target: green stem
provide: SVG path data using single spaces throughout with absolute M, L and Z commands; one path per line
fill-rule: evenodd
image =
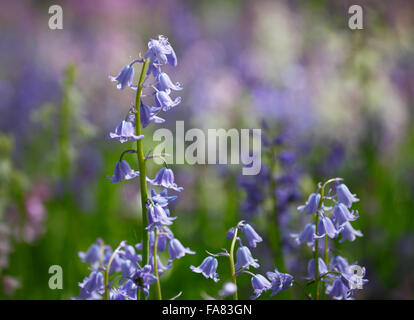
M 147 192 L 146 179 L 146 174 L 145 159 L 143 149 L 142 139 L 137 140 L 137 155 L 138 163 L 140 174 L 140 188 L 141 194 L 142 216 L 142 239 L 143 247 L 142 251 L 143 261 L 144 264 L 148 264 L 149 260 L 149 236 L 146 228 L 148 224 L 146 204 L 148 200 Z M 149 63 L 149 59 L 145 59 L 143 64 L 137 87 L 137 91 L 135 107 L 136 109 L 135 120 L 136 124 L 135 127 L 137 136 L 141 135 L 142 129 L 141 124 L 141 120 L 140 110 L 142 86 L 148 69 Z
M 120 249 L 123 245 L 124 244 L 120 244 L 113 253 L 108 262 L 107 267 L 106 265 L 104 284 L 104 289 L 105 287 L 104 296 L 104 300 L 109 300 L 109 289 L 108 291 L 109 275 L 110 267 L 116 255 Z
M 160 283 L 158 272 L 157 261 L 157 254 L 158 236 L 158 230 L 159 229 L 155 228 L 155 236 L 153 253 L 154 267 L 154 274 L 157 278 L 156 287 L 156 294 L 157 300 L 162 300 L 161 288 Z
M 230 264 L 230 269 L 232 278 L 232 282 L 236 285 L 236 290 L 233 295 L 233 299 L 236 300 L 238 300 L 238 295 L 237 278 L 235 274 L 234 257 L 234 250 L 237 237 L 238 229 L 236 226 L 235 230 L 231 245 L 230 250 L 229 256 Z

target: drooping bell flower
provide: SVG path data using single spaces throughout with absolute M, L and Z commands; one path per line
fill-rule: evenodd
M 331 238 L 335 238 L 338 234 L 338 230 L 335 227 L 331 219 L 324 214 L 322 213 L 318 223 L 318 228 L 317 233 L 314 237 L 320 238 L 324 237 L 326 235 Z
M 312 246 L 314 242 L 315 226 L 313 223 L 310 223 L 306 225 L 301 233 L 297 234 L 290 234 L 290 235 L 296 242 L 299 245 L 303 243 L 305 243 L 309 246 Z
M 112 76 L 109 76 L 109 79 L 114 82 L 117 82 L 117 87 L 119 90 L 123 90 L 126 86 L 132 87 L 132 85 L 134 74 L 134 69 L 132 65 L 132 64 L 123 67 L 119 73 L 116 77 Z
M 163 207 L 157 204 L 150 203 L 148 204 L 147 205 L 147 209 L 148 225 L 146 229 L 148 230 L 152 230 L 156 227 L 160 228 L 164 225 L 170 225 L 174 223 L 172 221 L 176 219 L 178 217 L 169 217 L 166 213 Z
M 251 278 L 251 283 L 254 290 L 254 296 L 251 297 L 251 299 L 256 299 L 264 292 L 270 289 L 271 289 L 271 284 L 268 279 L 267 279 L 263 276 L 261 274 L 257 274 Z
M 362 237 L 363 235 L 361 231 L 359 230 L 355 230 L 350 223 L 351 222 L 348 222 L 344 223 L 340 232 L 342 235 L 342 237 L 340 241 L 338 242 L 342 243 L 346 240 L 348 240 L 352 242 L 357 238 L 355 237 Z
M 153 185 L 157 186 L 161 186 L 165 188 L 172 189 L 176 191 L 180 192 L 184 189 L 182 187 L 178 187 L 174 182 L 174 174 L 172 170 L 168 168 L 162 167 L 156 175 L 154 179 L 149 179 L 148 181 Z
M 248 247 L 244 246 L 240 246 L 242 247 L 239 247 L 236 254 L 237 260 L 236 264 L 235 265 L 235 269 L 238 270 L 244 268 L 248 269 L 251 266 L 255 267 L 253 268 L 257 268 L 260 266 L 257 262 L 258 260 L 253 258 L 253 257 Z
M 300 212 L 302 212 L 308 214 L 313 214 L 317 211 L 319 204 L 321 196 L 319 193 L 312 193 L 309 197 L 305 204 L 305 205 L 300 206 L 296 209 Z
M 122 143 L 129 141 L 136 141 L 141 139 L 144 138 L 144 135 L 138 135 L 140 136 L 135 135 L 135 127 L 133 123 L 129 121 L 125 120 L 124 120 L 115 128 L 114 132 L 110 132 L 109 136 L 110 136 L 111 139 L 117 139 Z
M 326 288 L 326 294 L 332 296 L 332 298 L 336 300 L 340 300 L 345 299 L 343 300 L 348 300 L 350 297 L 351 292 L 350 291 L 345 285 L 341 279 L 335 279 L 331 286 L 328 284 Z
M 211 256 L 210 256 L 206 258 L 205 258 L 201 264 L 200 266 L 196 267 L 191 265 L 190 268 L 193 272 L 200 273 L 206 278 L 210 278 L 217 282 L 219 281 L 218 275 L 216 272 L 218 266 L 218 262 L 216 258 Z
M 253 228 L 249 224 L 245 223 L 243 223 L 240 227 L 241 229 L 244 233 L 248 241 L 250 247 L 255 248 L 256 248 L 256 243 L 260 242 L 264 241 L 263 240 Z
M 111 179 L 108 175 L 107 178 L 113 183 L 118 183 L 122 181 L 123 180 L 127 180 L 132 179 L 140 175 L 139 171 L 136 171 L 132 169 L 131 168 L 126 160 L 121 160 L 123 161 L 118 161 L 115 166 L 114 173 L 113 177 Z
M 177 91 L 182 90 L 182 88 L 179 82 L 173 83 L 167 73 L 162 72 L 158 74 L 157 79 L 157 86 L 156 86 L 159 91 L 175 90 Z
M 165 119 L 158 117 L 157 115 L 161 109 L 160 107 L 156 108 L 155 107 L 151 107 L 143 103 L 141 103 L 140 110 L 140 118 L 143 128 L 145 128 L 152 122 L 157 123 L 161 123 L 165 122 Z
M 355 214 L 354 216 L 353 212 L 351 213 L 347 207 L 342 203 L 338 203 L 334 206 L 333 211 L 333 215 L 335 222 L 338 227 L 341 226 L 348 221 L 353 221 L 357 219 L 359 215 Z
M 344 204 L 345 206 L 349 208 L 351 207 L 353 202 L 358 202 L 359 200 L 360 199 L 356 198 L 356 194 L 352 194 L 348 188 L 345 184 L 341 184 L 336 187 L 336 192 L 338 199 L 339 202 Z
M 138 286 L 145 294 L 148 298 L 149 292 L 149 286 L 157 281 L 157 277 L 152 273 L 152 269 L 151 265 L 145 265 L 144 267 L 138 270 L 136 276 L 139 280 L 136 282 Z
M 267 272 L 266 275 L 269 280 L 271 280 L 271 286 L 272 292 L 270 296 L 273 296 L 280 292 L 280 291 L 288 289 L 293 286 L 293 276 L 287 273 L 282 273 L 277 270 L 277 268 L 276 267 L 274 272 Z
M 169 96 L 170 92 L 169 90 L 165 91 L 157 91 L 155 95 L 155 100 L 157 107 L 161 107 L 163 111 L 168 111 L 179 104 L 181 101 L 181 97 L 178 97 L 173 100 L 171 100 L 173 99 Z
M 155 76 L 157 76 L 159 72 L 158 69 L 159 65 L 162 65 L 168 63 L 173 66 L 177 66 L 178 62 L 177 57 L 172 47 L 169 43 L 167 38 L 159 34 L 158 40 L 154 39 L 150 40 L 148 44 L 148 50 L 145 56 L 146 60 L 148 57 L 150 60 L 150 64 L 147 73 L 148 74 L 152 73 Z
M 170 260 L 171 261 L 175 259 L 179 259 L 185 256 L 185 254 L 194 254 L 196 253 L 188 248 L 185 248 L 182 244 L 178 239 L 174 238 L 175 239 L 170 240 L 168 244 L 168 250 L 170 257 L 169 261 Z

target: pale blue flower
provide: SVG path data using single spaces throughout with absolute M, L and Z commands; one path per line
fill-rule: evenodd
M 239 247 L 236 254 L 237 260 L 236 264 L 235 265 L 235 269 L 238 270 L 244 268 L 249 268 L 249 266 L 254 266 L 252 267 L 257 268 L 260 266 L 257 262 L 258 260 L 253 258 L 251 253 L 248 247 L 244 246 L 240 246 L 242 247 Z
M 216 258 L 215 258 L 211 256 L 205 258 L 201 264 L 200 266 L 196 267 L 191 265 L 190 268 L 193 272 L 200 273 L 206 278 L 210 278 L 217 282 L 219 281 L 218 275 L 216 272 L 218 266 L 218 262 Z

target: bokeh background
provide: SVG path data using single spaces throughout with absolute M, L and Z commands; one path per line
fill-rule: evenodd
M 358 299 L 414 299 L 414 129 L 413 118 L 414 96 L 414 1 L 357 1 L 364 8 L 364 30 L 348 29 L 348 7 L 356 1 L 175 1 L 80 1 L 0 1 L 0 299 L 68 299 L 78 295 L 77 284 L 90 272 L 77 256 L 77 251 L 85 251 L 99 237 L 114 248 L 122 239 L 134 244 L 140 241 L 139 181 L 112 184 L 106 179 L 124 147 L 106 137 L 123 118 L 134 98 L 133 90 L 118 91 L 107 75 L 116 75 L 122 66 L 146 51 L 148 40 L 162 34 L 168 37 L 178 55 L 179 65 L 169 73 L 184 86 L 181 105 L 168 114 L 165 126 L 174 130 L 176 120 L 185 120 L 185 128 L 263 128 L 263 170 L 259 176 L 243 177 L 239 166 L 207 165 L 173 165 L 177 183 L 185 187 L 172 210 L 178 218 L 172 228 L 177 237 L 199 254 L 182 258 L 162 278 L 163 296 L 169 298 L 181 291 L 183 299 L 199 299 L 216 295 L 221 286 L 190 271 L 189 265 L 199 265 L 207 250 L 214 252 L 230 245 L 224 233 L 241 219 L 248 219 L 266 240 L 253 253 L 261 262 L 263 272 L 272 269 L 275 252 L 284 252 L 287 270 L 299 280 L 306 275 L 306 265 L 311 256 L 310 249 L 293 245 L 288 233 L 301 231 L 306 221 L 295 209 L 320 182 L 339 175 L 361 200 L 356 206 L 361 216 L 354 226 L 365 234 L 354 242 L 333 245 L 339 253 L 367 268 L 368 285 L 356 295 Z M 61 265 L 64 273 L 64 290 L 51 290 L 48 285 L 50 265 Z M 63 9 L 63 30 L 49 30 L 48 7 L 59 3 Z M 251 294 L 249 278 L 240 276 L 241 297 L 248 298 Z M 283 246 L 275 249 L 271 239 L 277 221 Z M 151 125 L 145 132 L 144 146 L 150 149 L 152 132 L 160 125 Z M 226 260 L 217 269 L 224 281 L 229 278 Z M 158 168 L 150 164 L 149 176 L 155 176 Z M 303 299 L 299 291 L 292 290 L 292 298 Z M 269 168 L 274 176 L 273 183 L 268 184 Z

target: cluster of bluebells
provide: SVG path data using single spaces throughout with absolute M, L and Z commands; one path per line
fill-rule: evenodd
M 86 253 L 80 252 L 79 256 L 83 262 L 89 264 L 91 272 L 79 285 L 81 289 L 79 299 L 101 299 L 106 291 L 109 299 L 137 299 L 137 291 L 141 290 L 148 297 L 150 286 L 158 280 L 155 274 L 162 275 L 165 270 L 171 268 L 173 260 L 182 258 L 187 254 L 195 254 L 188 248 L 184 247 L 169 228 L 176 218 L 171 216 L 168 205 L 178 197 L 168 195 L 168 189 L 178 192 L 184 190 L 174 182 L 174 173 L 170 168 L 162 167 L 153 179 L 146 177 L 146 181 L 154 186 L 163 188 L 158 194 L 153 188 L 146 204 L 148 224 L 146 229 L 149 234 L 149 255 L 148 264 L 142 263 L 142 255 L 137 252 L 143 250 L 143 243 L 134 246 L 128 245 L 123 241 L 118 248 L 114 251 L 100 240 L 90 247 Z M 170 96 L 172 90 L 178 91 L 182 89 L 179 83 L 173 83 L 168 75 L 161 70 L 162 65 L 169 63 L 173 66 L 177 66 L 177 58 L 172 47 L 164 36 L 160 36 L 155 40 L 151 40 L 148 44 L 148 50 L 144 58 L 132 61 L 129 65 L 124 66 L 116 77 L 109 77 L 112 81 L 117 82 L 117 88 L 121 90 L 127 87 L 137 90 L 138 86 L 134 84 L 134 65 L 149 60 L 149 67 L 142 85 L 144 89 L 152 87 L 155 106 L 150 106 L 142 102 L 139 107 L 141 126 L 145 128 L 152 122 L 159 123 L 165 122 L 163 118 L 158 116 L 161 111 L 165 112 L 178 105 L 181 100 L 180 96 L 172 100 Z M 129 111 L 125 119 L 108 135 L 112 139 L 118 140 L 120 143 L 135 142 L 142 139 L 145 135 L 136 135 L 135 115 L 137 110 L 135 105 Z M 124 180 L 129 180 L 140 176 L 140 172 L 133 169 L 123 156 L 129 153 L 135 153 L 135 150 L 126 150 L 121 154 L 120 159 L 115 165 L 113 177 L 108 177 L 112 183 L 118 183 Z M 157 253 L 166 250 L 169 254 L 169 260 L 164 264 Z M 107 271 L 112 279 L 105 288 L 104 275 Z M 150 85 L 145 84 L 151 76 L 154 82 Z M 157 233 L 157 248 L 155 248 L 155 229 Z M 156 261 L 157 270 L 153 269 Z
M 312 193 L 309 197 L 305 204 L 298 207 L 298 211 L 309 215 L 318 216 L 318 222 L 317 229 L 315 223 L 308 223 L 300 233 L 291 235 L 298 245 L 304 243 L 315 251 L 325 249 L 325 238 L 332 239 L 341 235 L 340 244 L 347 240 L 352 242 L 358 237 L 363 237 L 361 231 L 355 230 L 350 223 L 358 218 L 358 212 L 351 209 L 353 203 L 359 201 L 355 194 L 352 194 L 346 185 L 342 183 L 342 178 L 332 179 L 333 186 L 328 193 L 322 197 L 321 192 Z M 322 258 L 318 258 L 318 273 L 326 285 L 326 293 L 335 299 L 351 299 L 356 289 L 362 289 L 363 284 L 368 281 L 364 279 L 365 273 L 365 268 L 359 267 L 356 263 L 350 264 L 345 258 L 338 255 L 332 257 L 328 264 Z M 307 279 L 315 279 L 315 260 L 313 257 L 308 264 L 308 275 Z M 319 239 L 319 248 L 315 249 L 317 239 Z M 355 270 L 360 270 L 359 274 L 355 274 Z M 320 184 L 318 188 L 323 188 Z M 329 206 L 326 204 L 330 202 Z
M 230 229 L 226 235 L 227 239 L 237 241 L 239 245 L 236 252 L 236 262 L 234 266 L 234 275 L 238 276 L 243 273 L 251 275 L 251 283 L 253 288 L 254 294 L 251 298 L 256 300 L 264 291 L 272 290 L 271 297 L 281 291 L 290 288 L 293 283 L 293 277 L 286 273 L 280 273 L 275 267 L 274 272 L 267 272 L 266 277 L 258 273 L 252 273 L 250 267 L 256 269 L 260 267 L 258 260 L 254 258 L 249 248 L 256 248 L 257 244 L 263 241 L 262 237 L 254 230 L 252 226 L 244 221 L 240 221 L 236 227 Z M 203 260 L 199 267 L 189 266 L 193 272 L 200 273 L 206 278 L 209 278 L 216 282 L 220 280 L 217 272 L 218 262 L 217 257 L 224 256 L 229 257 L 233 259 L 227 251 L 216 254 L 211 254 Z M 245 246 L 242 241 L 237 235 L 237 230 L 241 230 L 245 236 L 248 246 Z M 233 291 L 237 290 L 236 286 L 226 283 L 222 291 L 229 286 Z M 225 296 L 223 292 L 219 295 Z

